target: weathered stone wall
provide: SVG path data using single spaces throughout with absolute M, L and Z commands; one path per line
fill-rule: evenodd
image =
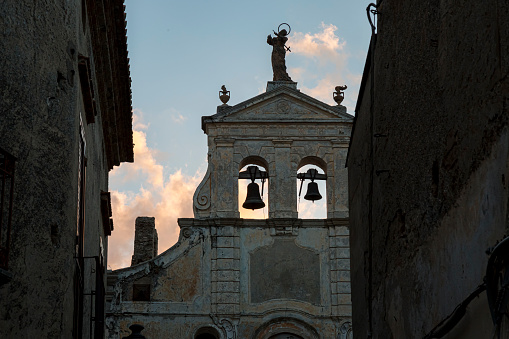
M 374 102 L 370 100 L 370 79 L 366 79 L 365 92 L 361 94 L 349 156 L 350 213 L 353 278 L 354 330 L 356 337 L 367 338 L 371 328 L 374 338 L 420 338 L 443 319 L 483 281 L 488 257 L 484 252 L 506 233 L 507 198 L 508 114 L 509 27 L 507 2 L 497 0 L 482 2 L 468 1 L 459 6 L 455 1 L 384 1 L 380 8 L 375 56 L 370 75 L 374 77 Z M 462 322 L 459 326 L 480 326 L 484 336 L 490 336 L 492 329 L 473 322 Z M 461 338 L 479 338 L 479 331 Z M 371 102 L 375 106 L 372 117 L 369 112 Z
M 131 265 L 135 265 L 153 258 L 157 255 L 158 242 L 157 231 L 155 227 L 155 217 L 137 217 L 135 223 L 134 253 L 132 257 Z
M 106 265 L 107 242 L 103 220 L 110 221 L 101 211 L 101 192 L 108 192 L 108 165 L 105 152 L 101 105 L 97 101 L 95 122 L 87 121 L 78 70 L 78 55 L 90 57 L 92 70 L 96 67 L 92 50 L 91 33 L 87 22 L 82 22 L 82 1 L 44 0 L 36 2 L 4 1 L 0 6 L 0 25 L 2 29 L 0 43 L 0 146 L 17 158 L 16 167 L 10 255 L 8 271 L 12 276 L 12 280 L 0 286 L 0 331 L 5 338 L 72 338 L 74 306 L 73 282 L 75 267 L 78 200 L 79 142 L 81 132 L 86 143 L 86 164 L 84 256 L 96 256 L 102 259 L 102 265 Z M 84 293 L 95 290 L 94 260 L 85 259 Z M 95 312 L 90 308 L 92 296 L 85 296 L 83 337 L 90 337 L 90 323 Z M 97 81 L 93 72 L 90 79 L 97 89 Z
M 129 334 L 128 327 L 135 322 L 145 327 L 143 334 L 148 338 L 163 338 L 169 335 L 176 339 L 193 338 L 200 328 L 209 327 L 216 329 L 221 338 L 266 338 L 267 333 L 291 333 L 300 335 L 305 338 L 348 338 L 351 311 L 349 273 L 348 219 L 311 220 L 283 219 L 252 220 L 233 218 L 229 219 L 179 219 L 181 234 L 178 242 L 175 246 L 153 259 L 135 266 L 115 271 L 110 274 L 110 291 L 107 321 L 108 338 L 120 338 Z M 135 300 L 133 291 L 141 285 L 150 285 L 147 300 Z

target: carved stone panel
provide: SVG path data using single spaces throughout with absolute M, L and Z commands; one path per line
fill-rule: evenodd
M 275 239 L 273 244 L 258 249 L 251 253 L 249 266 L 250 272 L 250 298 L 252 303 L 259 303 L 274 299 L 291 299 L 303 301 L 316 305 L 320 305 L 320 267 L 319 254 L 311 250 L 300 247 L 296 245 L 294 239 Z

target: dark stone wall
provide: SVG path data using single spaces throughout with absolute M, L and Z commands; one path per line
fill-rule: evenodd
M 355 224 L 350 224 L 350 242 L 351 262 L 350 267 L 351 281 L 355 282 L 351 289 L 352 301 L 352 314 L 359 315 L 352 318 L 352 326 L 360 332 L 366 332 L 366 322 L 368 318 L 368 304 L 367 300 L 369 293 L 368 269 L 369 227 L 370 222 L 369 211 L 371 207 L 371 188 L 369 175 L 372 167 L 371 149 L 371 122 L 370 118 L 371 78 L 369 71 L 371 55 L 368 55 L 363 82 L 363 96 L 359 97 L 358 108 L 355 118 L 354 129 L 352 133 L 355 137 L 351 139 L 348 156 L 349 220 L 355 220 Z
M 17 157 L 9 268 L 13 280 L 0 286 L 0 333 L 6 338 L 72 338 L 74 298 L 73 291 L 77 221 L 80 119 L 83 124 L 83 130 L 86 143 L 86 176 L 84 256 L 102 256 L 106 266 L 107 241 L 103 228 L 101 210 L 101 191 L 108 192 L 108 166 L 105 153 L 100 103 L 97 103 L 97 115 L 93 123 L 86 118 L 78 70 L 78 55 L 90 57 L 92 74 L 95 68 L 90 31 L 87 21 L 82 22 L 82 1 L 42 0 L 36 2 L 16 1 L 3 1 L 0 5 L 0 121 L 0 147 Z M 85 260 L 85 293 L 96 290 L 93 260 Z M 89 329 L 92 314 L 90 296 L 85 296 L 83 337 L 90 337 Z M 92 75 L 92 82 L 97 89 L 97 79 Z
M 349 158 L 350 211 L 353 277 L 352 286 L 354 333 L 360 338 L 366 338 L 369 330 L 369 312 L 371 308 L 373 337 L 385 338 L 422 337 L 447 315 L 482 282 L 487 261 L 485 250 L 501 238 L 506 230 L 508 134 L 507 130 L 509 87 L 509 27 L 507 2 L 499 0 L 463 2 L 460 7 L 455 1 L 425 1 L 413 2 L 385 0 L 379 9 L 378 34 L 372 71 L 374 78 L 374 116 L 369 116 L 370 97 L 366 90 L 361 98 Z M 355 280 L 363 280 L 371 285 L 365 288 Z M 368 231 L 371 227 L 371 245 Z

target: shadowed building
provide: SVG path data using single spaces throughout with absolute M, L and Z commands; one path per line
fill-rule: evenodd
M 509 8 L 506 0 L 474 1 L 421 1 L 383 0 L 377 10 L 377 34 L 373 36 L 360 91 L 348 159 L 352 262 L 353 329 L 356 338 L 496 338 L 497 327 L 503 338 L 508 338 L 507 315 L 509 244 L 507 240 L 494 250 L 495 245 L 508 234 L 508 226 L 509 76 Z
M 270 81 L 266 92 L 234 106 L 223 105 L 218 107 L 216 115 L 202 117 L 202 127 L 208 138 L 208 171 L 194 194 L 194 218 L 178 219 L 181 230 L 178 242 L 172 248 L 149 260 L 111 273 L 108 281 L 107 338 L 129 335 L 128 326 L 135 323 L 145 326 L 143 333 L 147 338 L 346 338 L 351 338 L 350 266 L 346 158 L 352 121 L 344 106 L 330 106 L 301 93 L 294 82 Z M 309 174 L 297 174 L 304 165 L 314 165 L 324 173 L 314 174 L 316 180 L 326 180 L 327 219 L 299 219 L 297 209 L 297 179 L 302 178 L 309 183 Z M 268 201 L 262 202 L 255 184 L 251 183 L 245 206 L 256 209 L 268 203 L 268 219 L 240 219 L 238 200 L 239 185 L 246 185 L 250 180 L 264 179 L 264 189 L 268 191 Z M 227 101 L 227 92 L 224 87 L 222 100 Z
M 122 0 L 3 1 L 0 6 L 2 37 L 0 41 L 0 191 L 0 332 L 2 338 L 102 338 L 104 334 L 104 297 L 108 242 L 113 227 L 108 189 L 108 172 L 116 165 L 133 160 L 132 118 L 129 69 L 127 51 L 124 7 Z

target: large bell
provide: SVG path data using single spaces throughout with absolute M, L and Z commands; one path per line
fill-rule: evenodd
M 265 203 L 262 200 L 260 194 L 259 187 L 260 186 L 256 183 L 253 182 L 248 185 L 247 190 L 247 196 L 245 201 L 242 206 L 246 209 L 253 209 L 251 210 L 259 209 L 265 207 Z
M 304 195 L 304 199 L 312 201 L 318 200 L 322 199 L 322 197 L 320 193 L 319 194 L 318 186 L 316 182 L 310 182 L 308 185 L 307 192 L 305 196 Z

